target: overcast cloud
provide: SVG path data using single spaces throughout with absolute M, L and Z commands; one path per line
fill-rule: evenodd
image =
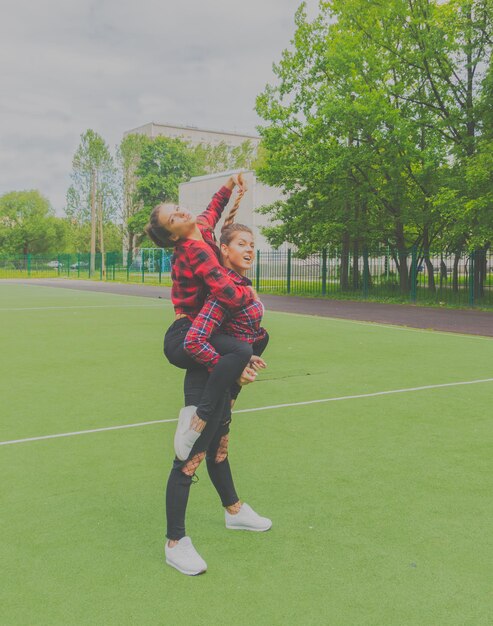
M 38 189 L 47 196 L 59 215 L 63 212 L 66 190 L 70 182 L 71 162 L 82 132 L 91 127 L 103 136 L 113 149 L 125 131 L 151 121 L 252 133 L 259 121 L 254 111 L 255 98 L 268 82 L 273 82 L 272 63 L 277 61 L 294 34 L 294 14 L 301 0 L 250 0 L 246 3 L 235 0 L 141 0 L 134 2 L 115 0 L 38 0 L 0 0 L 2 15 L 0 27 L 0 59 L 2 96 L 0 102 L 0 194 L 13 190 Z M 316 0 L 307 0 L 310 14 L 316 10 Z

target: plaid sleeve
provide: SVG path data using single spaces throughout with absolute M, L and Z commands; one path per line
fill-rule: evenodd
M 189 263 L 195 276 L 201 279 L 206 285 L 211 295 L 229 309 L 239 308 L 247 304 L 253 300 L 253 294 L 250 287 L 236 284 L 228 275 L 226 270 L 222 267 L 212 249 L 206 244 L 202 245 L 198 245 L 190 246 L 188 250 Z
M 227 187 L 223 186 L 213 197 L 206 210 L 198 216 L 197 221 L 202 224 L 212 229 L 214 229 L 220 219 L 225 207 L 228 203 L 232 193 Z
M 219 360 L 220 356 L 209 342 L 211 336 L 223 322 L 226 312 L 225 308 L 215 299 L 209 297 L 189 329 L 185 338 L 184 345 L 185 350 L 195 361 L 206 366 L 209 370 L 213 369 Z

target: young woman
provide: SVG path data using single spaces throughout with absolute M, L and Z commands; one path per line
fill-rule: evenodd
M 268 531 L 272 524 L 271 520 L 260 516 L 247 504 L 240 500 L 235 489 L 228 458 L 228 446 L 231 417 L 231 398 L 229 388 L 226 382 L 223 392 L 218 419 L 203 423 L 199 435 L 186 461 L 175 460 L 167 485 L 166 503 L 168 526 L 165 550 L 167 564 L 190 576 L 202 573 L 207 569 L 207 565 L 197 552 L 185 531 L 185 515 L 192 478 L 201 462 L 206 458 L 207 470 L 225 509 L 226 528 L 256 531 Z M 195 370 L 185 389 L 185 402 L 193 412 L 200 399 L 209 371 L 213 372 L 222 358 L 211 342 L 211 338 L 218 330 L 253 346 L 256 353 L 260 354 L 267 345 L 268 335 L 260 325 L 263 313 L 263 306 L 257 298 L 232 313 L 214 296 L 210 295 L 188 331 L 185 340 L 185 349 L 196 361 L 205 367 L 201 370 Z M 221 250 L 223 262 L 229 276 L 237 286 L 247 286 L 251 284 L 245 273 L 251 267 L 254 257 L 253 235 L 248 227 L 236 224 L 222 231 L 221 240 Z M 266 366 L 261 359 L 257 367 Z
M 240 176 L 232 177 L 215 195 L 205 212 L 197 217 L 176 205 L 165 203 L 156 206 L 152 212 L 146 230 L 149 237 L 162 248 L 175 246 L 172 263 L 172 299 L 177 317 L 165 335 L 164 352 L 171 363 L 182 368 L 188 368 L 185 380 L 186 404 L 196 404 L 202 425 L 212 416 L 221 416 L 224 410 L 230 410 L 230 406 L 224 409 L 224 385 L 233 383 L 241 376 L 242 383 L 251 382 L 255 379 L 255 371 L 246 367 L 252 356 L 252 346 L 229 335 L 218 334 L 210 341 L 222 356 L 204 386 L 204 369 L 193 360 L 184 350 L 184 339 L 193 320 L 201 309 L 208 291 L 229 309 L 253 302 L 254 296 L 250 286 L 235 283 L 219 262 L 219 250 L 216 243 L 213 230 L 219 220 L 235 186 L 245 189 Z M 188 476 L 180 472 L 179 478 L 190 484 L 193 473 Z M 189 446 L 189 450 L 200 434 L 198 430 L 193 432 L 193 441 Z M 168 493 L 173 492 L 173 485 L 168 485 Z M 187 435 L 191 434 L 187 424 Z M 186 553 L 186 545 L 181 546 Z
M 219 262 L 219 251 L 214 234 L 214 229 L 220 218 L 234 188 L 238 184 L 242 193 L 246 188 L 240 175 L 230 177 L 226 184 L 214 196 L 206 211 L 197 217 L 177 205 L 165 203 L 156 206 L 152 212 L 146 230 L 149 237 L 160 247 L 174 247 L 172 262 L 172 300 L 175 310 L 175 320 L 166 333 L 164 343 L 164 353 L 172 364 L 187 370 L 185 385 L 190 372 L 199 365 L 184 351 L 184 339 L 191 324 L 203 305 L 206 296 L 209 292 L 230 310 L 253 301 L 254 295 L 250 286 L 236 284 Z M 224 384 L 232 385 L 241 375 L 244 380 L 254 380 L 254 372 L 247 367 L 252 357 L 251 347 L 235 338 L 224 334 L 217 334 L 211 341 L 222 357 L 209 378 L 197 410 L 198 417 L 205 423 L 218 413 L 219 404 L 223 395 Z M 183 435 L 182 447 L 185 451 L 183 458 L 187 458 L 189 452 L 200 433 L 191 428 L 182 429 Z M 180 415 L 181 424 L 185 419 L 186 427 L 190 424 L 191 416 L 186 412 Z

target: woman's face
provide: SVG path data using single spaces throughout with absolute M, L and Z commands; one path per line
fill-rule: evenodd
M 224 265 L 242 274 L 251 268 L 254 260 L 254 242 L 253 235 L 248 232 L 239 231 L 234 234 L 232 241 L 227 245 L 222 243 L 221 249 Z
M 171 240 L 176 241 L 179 239 L 185 239 L 194 231 L 196 223 L 196 217 L 188 211 L 180 208 L 179 206 L 170 204 L 164 204 L 159 211 L 159 221 L 161 226 L 171 233 Z

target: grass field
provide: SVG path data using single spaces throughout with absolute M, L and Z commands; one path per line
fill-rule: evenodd
M 492 449 L 493 343 L 491 339 L 270 312 L 264 320 L 272 339 L 265 356 L 270 366 L 258 382 L 243 391 L 233 418 L 230 457 L 240 496 L 275 523 L 268 534 L 226 531 L 220 503 L 202 467 L 199 471 L 200 482 L 192 487 L 187 529 L 209 568 L 205 576 L 187 578 L 164 564 L 164 489 L 172 458 L 173 422 L 28 441 L 18 440 L 175 418 L 180 407 L 182 373 L 167 364 L 161 350 L 163 332 L 173 317 L 167 301 L 24 285 L 0 284 L 0 440 L 1 502 L 0 525 L 0 623 L 5 626 L 52 625 L 143 626 L 182 624 L 384 626 L 489 625 L 493 624 Z M 399 393 L 368 396 L 363 395 L 394 390 Z M 292 406 L 246 411 L 283 404 Z

